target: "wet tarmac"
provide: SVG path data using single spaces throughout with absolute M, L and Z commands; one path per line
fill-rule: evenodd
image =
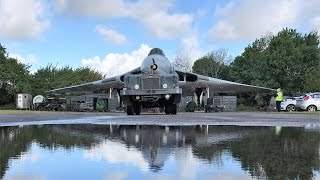
M 123 113 L 84 113 L 62 112 L 55 112 L 55 113 L 15 114 L 0 115 L 0 126 L 28 125 L 51 124 L 101 124 L 124 125 L 151 125 L 174 126 L 203 125 L 225 125 L 248 126 L 285 126 L 290 127 L 313 126 L 320 126 L 320 115 L 316 114 L 310 114 L 304 113 L 300 114 L 292 113 L 269 113 L 247 112 L 233 112 L 211 113 L 180 113 L 176 115 L 154 114 L 144 114 L 137 116 L 128 116 Z

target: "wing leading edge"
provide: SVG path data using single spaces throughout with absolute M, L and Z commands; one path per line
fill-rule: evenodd
M 197 74 L 188 72 L 181 70 L 175 70 L 178 74 L 180 79 L 179 84 L 182 89 L 187 92 L 192 92 L 197 88 L 209 88 L 210 92 L 223 93 L 231 93 L 248 92 L 252 92 L 269 93 L 276 90 L 274 89 L 263 87 L 244 84 L 234 82 L 215 78 L 210 77 Z
M 139 73 L 141 72 L 141 68 L 139 67 L 121 75 L 103 79 L 95 81 L 77 85 L 59 88 L 47 91 L 49 93 L 55 93 L 59 94 L 66 93 L 82 93 L 86 92 L 95 93 L 102 92 L 110 89 L 111 88 L 123 89 L 124 85 L 123 79 L 126 74 L 134 74 Z
M 120 80 L 121 76 L 117 76 L 113 77 L 96 81 L 86 83 L 73 86 L 66 87 L 60 88 L 55 89 L 47 91 L 49 93 L 55 93 L 59 94 L 64 93 L 74 93 L 93 92 L 102 92 L 110 88 L 122 88 L 124 85 L 124 83 Z

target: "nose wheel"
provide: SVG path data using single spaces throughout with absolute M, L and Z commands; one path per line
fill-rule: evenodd
M 141 111 L 141 105 L 137 104 L 136 103 L 133 107 L 135 115 L 140 115 Z
M 127 115 L 135 115 L 133 114 L 137 115 L 140 115 L 141 111 L 141 105 L 140 105 L 137 103 L 133 103 L 132 105 L 128 105 L 127 108 Z
M 165 113 L 168 114 L 177 114 L 177 108 L 176 104 L 166 104 L 165 107 Z
M 130 105 L 128 105 L 126 109 L 127 115 L 134 115 L 133 107 Z

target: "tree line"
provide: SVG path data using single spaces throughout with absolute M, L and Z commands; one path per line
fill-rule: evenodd
M 233 59 L 225 49 L 221 49 L 212 51 L 191 63 L 190 58 L 181 56 L 174 59 L 173 63 L 177 67 L 203 75 L 248 84 L 273 88 L 282 88 L 287 95 L 299 92 L 305 92 L 320 91 L 320 48 L 319 43 L 320 37 L 317 31 L 312 31 L 306 34 L 303 34 L 294 29 L 286 28 L 274 35 L 268 34 L 257 39 L 246 47 L 243 53 Z M 58 68 L 57 66 L 50 64 L 37 70 L 36 72 L 30 74 L 30 66 L 19 62 L 17 59 L 9 57 L 5 47 L 0 44 L 0 105 L 2 105 L 14 102 L 14 96 L 18 93 L 30 93 L 34 96 L 39 94 L 46 95 L 46 91 L 51 89 L 83 83 L 100 79 L 102 78 L 102 74 L 87 67 L 72 68 L 69 66 Z M 251 97 L 252 100 L 254 96 L 246 95 Z
M 35 96 L 40 94 L 45 95 L 48 90 L 65 86 L 69 86 L 87 82 L 97 80 L 102 78 L 102 74 L 97 71 L 91 69 L 87 67 L 72 68 L 69 66 L 59 68 L 55 65 L 49 64 L 45 67 L 39 68 L 36 72 L 32 73 L 30 71 L 31 66 L 19 62 L 17 59 L 9 57 L 6 51 L 5 47 L 0 44 L 0 105 L 3 105 L 13 103 L 15 98 L 15 95 L 19 93 L 29 93 Z
M 246 47 L 243 53 L 232 60 L 225 49 L 221 49 L 209 52 L 204 56 L 196 60 L 193 64 L 192 68 L 185 68 L 191 66 L 177 65 L 180 67 L 193 72 L 196 73 L 212 77 L 248 84 L 273 88 L 281 88 L 289 95 L 300 92 L 305 92 L 320 91 L 320 48 L 319 43 L 320 37 L 317 31 L 312 31 L 306 34 L 303 34 L 294 29 L 286 28 L 274 35 L 268 34 L 257 39 Z M 185 63 L 186 58 L 177 57 L 174 62 L 176 64 Z

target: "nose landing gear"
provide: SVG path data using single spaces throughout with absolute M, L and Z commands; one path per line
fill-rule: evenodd
M 128 105 L 127 108 L 127 115 L 135 115 L 133 114 L 137 115 L 140 115 L 141 111 L 141 105 L 138 103 L 132 103 L 132 105 Z
M 165 113 L 168 114 L 177 114 L 177 105 L 175 104 L 166 104 L 165 107 Z

